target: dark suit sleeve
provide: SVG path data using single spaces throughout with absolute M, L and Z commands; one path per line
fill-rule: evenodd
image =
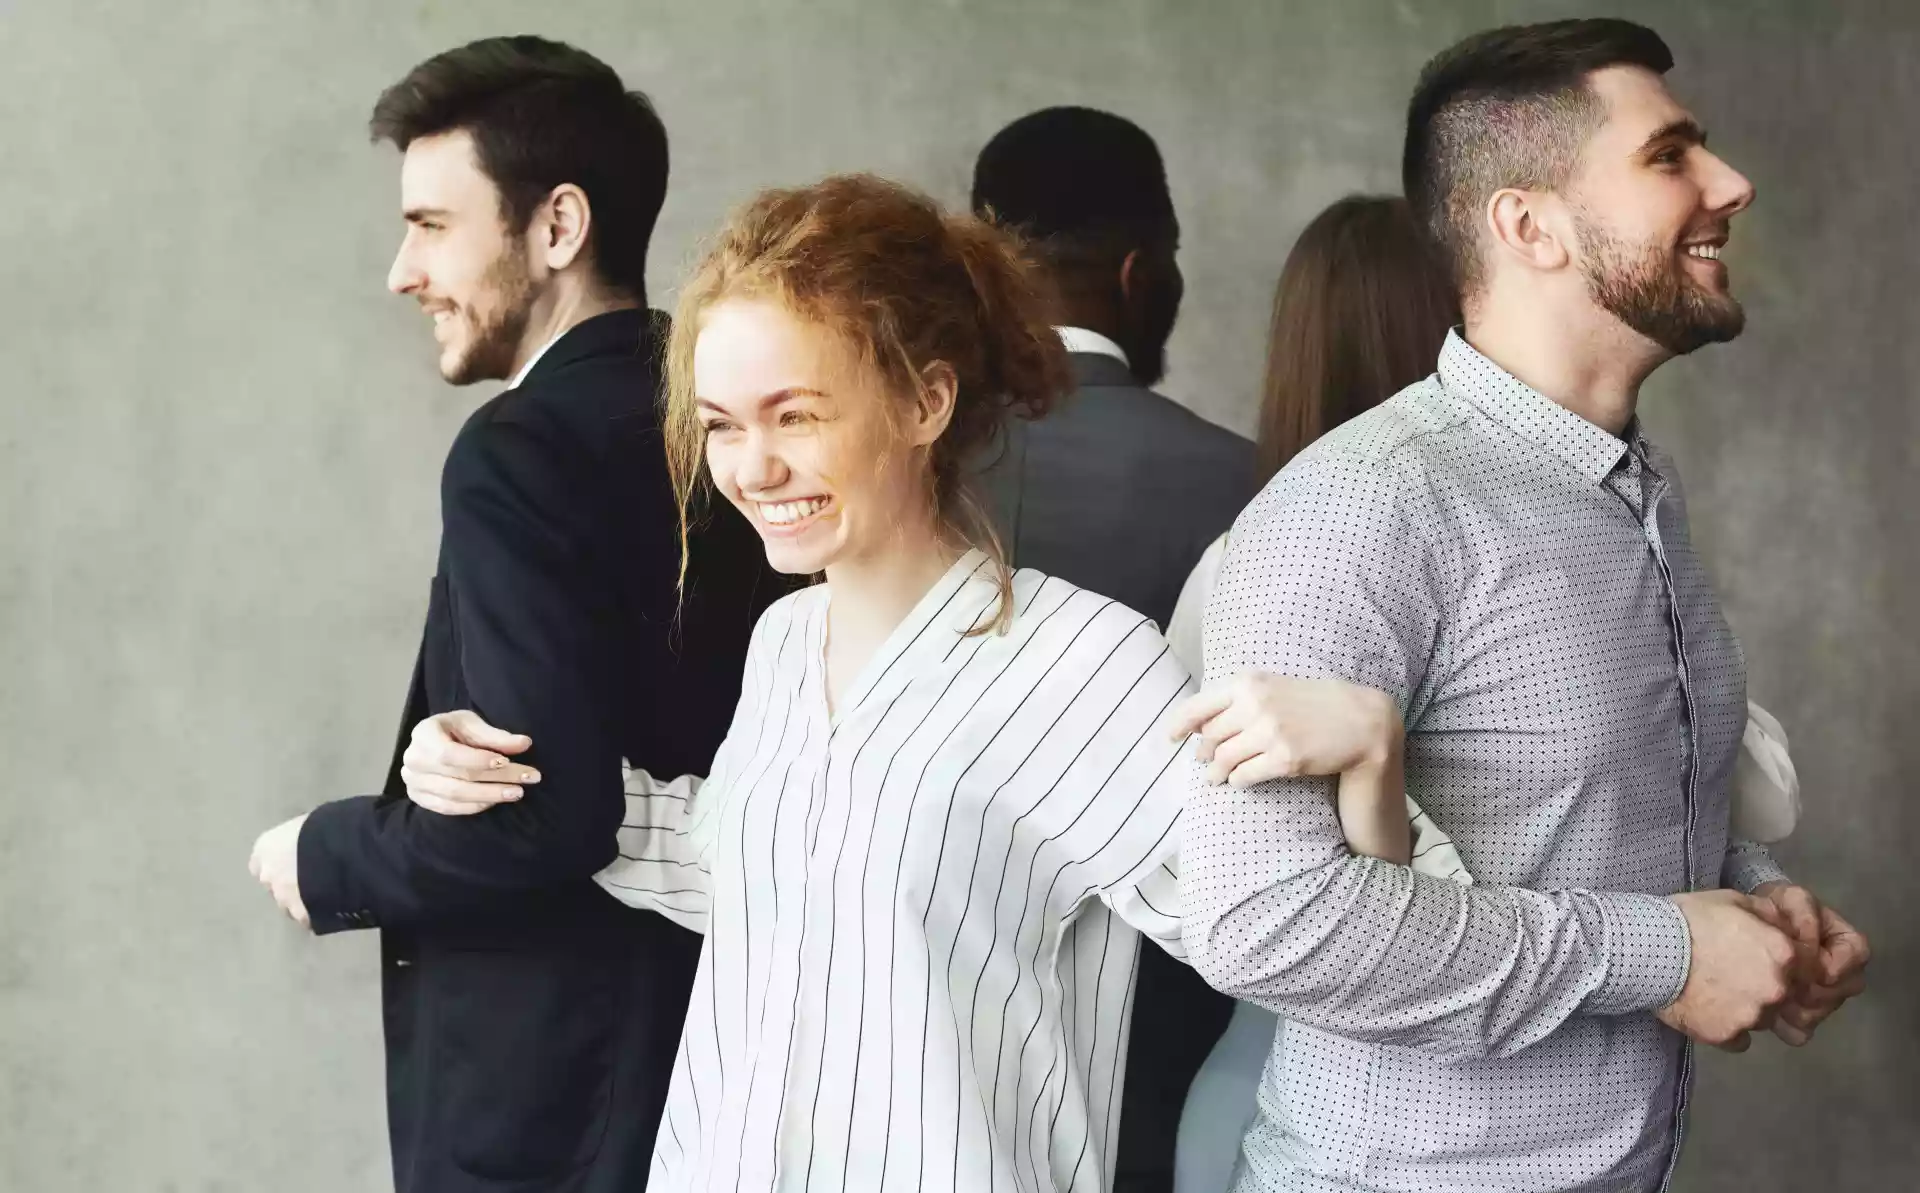
M 457 649 L 459 701 L 496 726 L 531 736 L 533 747 L 520 758 L 543 776 L 520 801 L 467 817 L 438 816 L 401 799 L 353 798 L 321 806 L 308 819 L 299 841 L 299 881 L 317 933 L 354 927 L 405 925 L 497 895 L 590 876 L 613 860 L 624 806 L 620 748 L 610 725 L 612 663 L 618 656 L 612 589 L 592 548 L 595 499 L 590 463 L 563 433 L 498 419 L 472 424 L 455 443 L 443 480 L 444 578 Z

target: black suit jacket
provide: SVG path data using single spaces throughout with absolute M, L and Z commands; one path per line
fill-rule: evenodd
M 698 954 L 699 939 L 656 916 L 619 905 L 590 878 L 617 855 L 624 758 L 661 776 L 706 772 L 733 714 L 753 620 L 778 591 L 753 531 L 732 510 L 720 510 L 696 543 L 684 614 L 677 599 L 678 529 L 656 413 L 663 317 L 625 310 L 583 321 L 548 348 L 520 385 L 485 403 L 458 432 L 442 471 L 442 542 L 424 635 L 385 793 L 320 806 L 299 834 L 299 883 L 316 932 L 381 928 L 395 1184 L 405 1193 L 477 1190 L 641 1189 Z M 533 740 L 523 760 L 543 775 L 522 800 L 470 817 L 439 817 L 407 802 L 397 777 L 398 759 L 418 719 L 462 707 Z
M 1099 354 L 1074 353 L 1077 391 L 1045 420 L 1011 426 L 1003 450 L 982 477 L 1013 561 L 1107 596 L 1167 626 L 1189 574 L 1213 540 L 1226 531 L 1257 490 L 1255 445 L 1141 385 L 1121 361 Z M 1114 1193 L 1166 1193 L 1172 1189 L 1177 1128 L 1191 1082 L 1231 1018 L 1233 1002 L 1156 947 L 1141 949 L 1116 1154 Z

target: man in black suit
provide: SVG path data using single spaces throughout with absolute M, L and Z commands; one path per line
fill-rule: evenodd
M 1007 126 L 980 152 L 974 175 L 972 206 L 1024 231 L 1057 297 L 1057 318 L 1078 382 L 1074 395 L 1040 422 L 1014 425 L 981 477 L 1012 560 L 1106 595 L 1167 627 L 1184 584 L 1210 543 L 1226 530 L 1257 489 L 1254 444 L 1151 390 L 1165 372 L 1165 351 L 1185 288 L 1175 257 L 1180 234 L 1160 153 L 1148 133 L 1121 117 L 1088 108 L 1066 107 L 1038 111 Z M 1137 981 L 1116 1163 L 1115 1193 L 1171 1190 L 1179 1119 L 1189 1086 L 1232 1015 L 1232 1002 L 1158 949 L 1143 949 Z
M 667 183 L 667 137 L 649 102 L 587 53 L 537 37 L 479 41 L 424 62 L 378 100 L 371 130 L 400 149 L 405 236 L 388 281 L 432 318 L 442 374 L 452 384 L 511 379 L 459 431 L 443 469 L 441 555 L 401 735 L 431 713 L 465 707 L 532 736 L 490 744 L 509 753 L 524 798 L 485 817 L 443 817 L 406 801 L 396 759 L 382 796 L 336 800 L 261 836 L 251 866 L 285 910 L 317 933 L 381 928 L 390 1122 L 396 1188 L 405 1193 L 604 1191 L 643 1189 L 700 945 L 697 936 L 609 897 L 591 878 L 613 859 L 624 809 L 622 758 L 660 774 L 705 773 L 732 717 L 753 619 L 777 592 L 746 524 L 724 514 L 696 546 L 684 615 L 677 609 L 678 526 L 655 409 L 663 319 L 645 307 L 644 258 Z

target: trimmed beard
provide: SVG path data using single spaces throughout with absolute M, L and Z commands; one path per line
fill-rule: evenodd
M 1583 249 L 1582 270 L 1594 301 L 1629 327 L 1677 356 L 1688 354 L 1705 345 L 1735 339 L 1745 327 L 1745 313 L 1740 303 L 1729 295 L 1712 294 L 1683 274 L 1684 265 L 1674 260 L 1678 252 L 1659 245 L 1633 245 L 1618 237 L 1577 208 L 1573 214 Z

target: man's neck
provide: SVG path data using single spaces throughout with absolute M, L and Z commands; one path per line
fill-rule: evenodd
M 1054 312 L 1054 326 L 1079 328 L 1096 333 L 1126 349 L 1126 340 L 1119 321 L 1105 304 L 1074 300 L 1070 293 L 1063 295 Z
M 1607 313 L 1591 307 L 1571 314 L 1545 303 L 1487 301 L 1467 319 L 1466 341 L 1498 366 L 1545 397 L 1616 436 L 1621 435 L 1634 416 L 1641 384 L 1669 355 Z
M 613 311 L 645 307 L 645 296 L 632 297 L 579 286 L 556 285 L 550 294 L 536 301 L 517 351 L 510 376 L 517 377 L 531 359 L 580 323 Z

